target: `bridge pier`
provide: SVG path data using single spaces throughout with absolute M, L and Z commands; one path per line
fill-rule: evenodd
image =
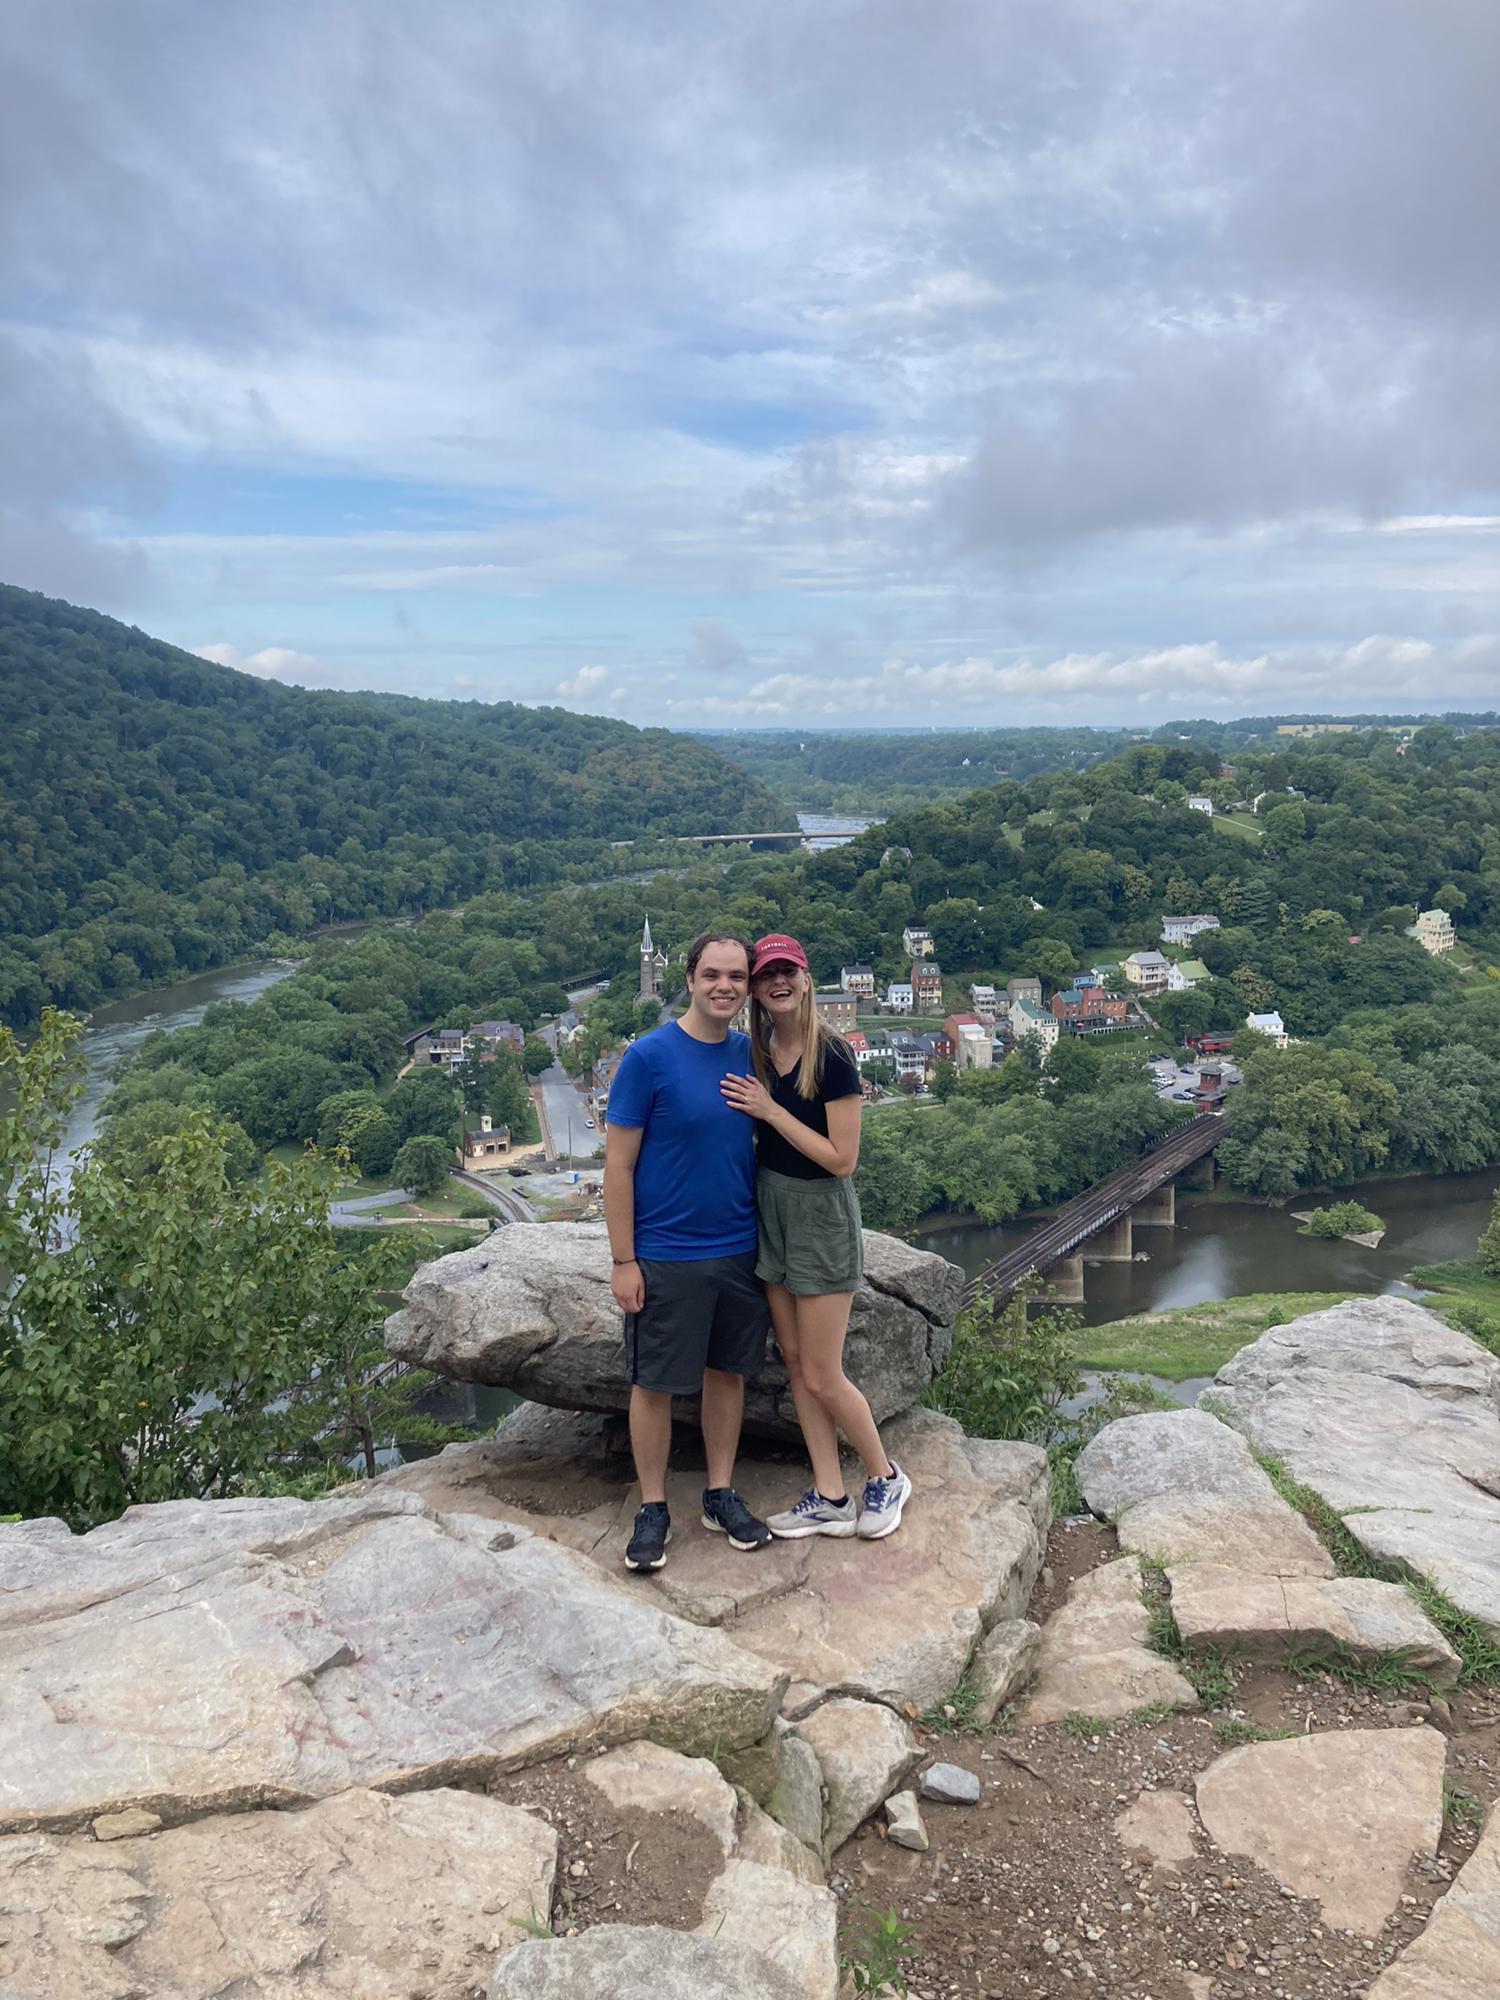
M 1130 1212 L 1133 1226 L 1152 1226 L 1175 1227 L 1175 1183 L 1169 1182 L 1146 1197 Z
M 1083 1304 L 1085 1297 L 1083 1259 L 1080 1253 L 1060 1260 L 1050 1266 L 1044 1275 L 1044 1284 L 1035 1301 L 1039 1306 Z
M 1131 1213 L 1127 1212 L 1106 1225 L 1088 1239 L 1083 1248 L 1084 1258 L 1102 1262 L 1131 1262 L 1134 1254 Z
M 1216 1183 L 1216 1157 L 1211 1151 L 1206 1153 L 1198 1160 L 1184 1167 L 1178 1178 L 1184 1188 L 1199 1189 L 1211 1191 Z

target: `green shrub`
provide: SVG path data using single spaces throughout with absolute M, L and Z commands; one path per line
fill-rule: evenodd
M 1318 1238 L 1336 1238 L 1378 1230 L 1384 1227 L 1382 1219 L 1356 1201 L 1349 1200 L 1318 1208 L 1310 1212 L 1303 1221 L 1299 1233 Z

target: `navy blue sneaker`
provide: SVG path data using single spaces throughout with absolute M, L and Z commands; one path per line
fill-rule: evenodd
M 704 1526 L 713 1532 L 726 1534 L 733 1548 L 743 1551 L 752 1551 L 767 1544 L 772 1538 L 767 1524 L 754 1516 L 739 1494 L 732 1488 L 704 1489 L 702 1520 Z
M 666 1502 L 644 1503 L 636 1515 L 633 1533 L 625 1554 L 626 1567 L 633 1571 L 659 1571 L 666 1563 L 666 1547 L 671 1538 L 670 1515 Z

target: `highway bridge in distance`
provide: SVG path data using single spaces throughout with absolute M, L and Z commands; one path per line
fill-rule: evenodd
M 1134 1256 L 1133 1227 L 1175 1225 L 1175 1183 L 1179 1177 L 1207 1162 L 1208 1185 L 1212 1185 L 1213 1151 L 1223 1136 L 1223 1120 L 1217 1113 L 1204 1113 L 1166 1137 L 1129 1165 L 1104 1179 L 1067 1204 L 1051 1221 L 1028 1233 L 1019 1245 L 967 1283 L 962 1297 L 966 1306 L 982 1299 L 1003 1305 L 1027 1276 L 1043 1275 L 1062 1263 L 1073 1267 L 1049 1290 L 1054 1301 L 1081 1302 L 1084 1255 L 1104 1261 L 1130 1261 Z

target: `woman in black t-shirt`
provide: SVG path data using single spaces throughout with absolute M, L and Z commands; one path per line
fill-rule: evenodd
M 910 1478 L 888 1459 L 865 1396 L 843 1371 L 843 1352 L 852 1301 L 863 1275 L 861 1216 L 853 1181 L 860 1138 L 860 1085 L 857 1067 L 846 1046 L 830 1032 L 816 1008 L 806 954 L 796 940 L 779 933 L 758 940 L 751 961 L 751 1037 L 755 1077 L 726 1077 L 720 1085 L 729 1103 L 757 1120 L 758 1272 L 766 1286 L 772 1319 L 812 1464 L 813 1484 L 791 1508 L 768 1519 L 773 1535 L 790 1539 L 819 1535 L 880 1539 L 896 1530 L 911 1489 Z M 866 1477 L 861 1507 L 846 1494 L 838 1443 L 840 1428 L 864 1461 Z

